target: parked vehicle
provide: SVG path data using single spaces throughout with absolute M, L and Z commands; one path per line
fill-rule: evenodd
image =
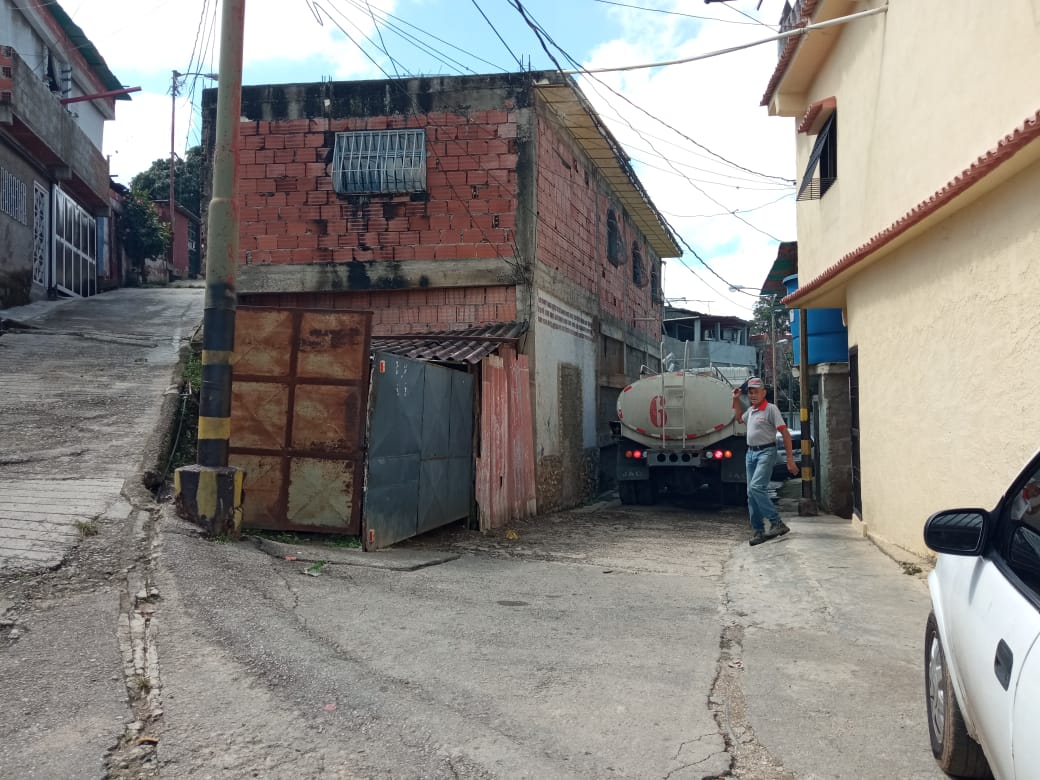
M 745 459 L 746 447 L 746 427 L 736 420 L 732 407 L 733 384 L 711 369 L 666 372 L 642 378 L 625 388 L 619 396 L 617 407 L 618 419 L 612 425 L 618 447 L 616 475 L 620 500 L 625 504 L 652 504 L 660 494 L 702 495 L 722 503 L 743 503 L 746 492 Z
M 798 475 L 793 475 L 788 471 L 786 463 L 786 450 L 784 446 L 782 434 L 778 432 L 776 436 L 777 455 L 772 474 L 772 481 L 781 482 L 794 478 L 798 478 Z M 789 429 L 795 462 L 799 469 L 801 468 L 801 431 L 797 430 Z
M 1039 452 L 991 511 L 974 508 L 939 512 L 928 519 L 924 532 L 925 543 L 939 554 L 935 569 L 928 577 L 933 609 L 927 620 L 924 651 L 927 716 L 932 749 L 940 768 L 956 777 L 985 777 L 1021 780 L 1040 778 L 1040 741 L 1036 738 L 1040 715 L 1040 468 Z

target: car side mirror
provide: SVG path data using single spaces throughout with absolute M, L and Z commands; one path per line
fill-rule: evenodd
M 981 509 L 955 509 L 935 513 L 927 520 L 924 530 L 924 541 L 929 548 L 938 553 L 967 556 L 976 556 L 981 554 L 988 538 L 988 532 L 991 524 L 989 512 Z

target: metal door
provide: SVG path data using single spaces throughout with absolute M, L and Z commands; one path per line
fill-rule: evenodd
M 246 470 L 243 517 L 245 527 L 350 534 L 360 534 L 365 418 L 368 394 L 371 312 L 363 312 L 243 306 L 236 311 L 229 462 Z
M 378 353 L 373 361 L 367 475 L 364 514 L 364 544 L 366 551 L 384 547 L 470 515 L 473 491 L 473 377 L 467 373 L 386 353 Z

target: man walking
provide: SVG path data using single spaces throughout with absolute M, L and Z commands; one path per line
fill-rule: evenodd
M 749 541 L 749 545 L 757 545 L 769 539 L 784 535 L 790 530 L 782 521 L 778 512 L 767 494 L 767 488 L 776 458 L 775 434 L 778 430 L 782 435 L 786 453 L 787 468 L 792 475 L 798 474 L 794 459 L 791 436 L 778 408 L 766 400 L 765 384 L 761 378 L 751 377 L 746 384 L 750 405 L 745 416 L 740 399 L 741 388 L 734 389 L 732 403 L 738 422 L 746 422 L 747 430 L 746 476 L 749 513 L 753 535 Z

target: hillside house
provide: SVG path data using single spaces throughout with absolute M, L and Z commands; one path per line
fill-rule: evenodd
M 924 522 L 933 511 L 956 506 L 991 506 L 1037 445 L 1035 430 L 1024 422 L 1034 401 L 1028 390 L 1040 377 L 1032 346 L 1036 301 L 1040 292 L 1040 229 L 1034 209 L 1040 193 L 1040 113 L 1033 75 L 1040 64 L 1040 6 L 1029 0 L 1007 0 L 996 14 L 991 4 L 917 0 L 802 0 L 787 6 L 782 24 L 786 30 L 859 12 L 871 14 L 843 24 L 807 33 L 784 42 L 762 101 L 772 114 L 797 118 L 796 150 L 800 176 L 797 213 L 798 289 L 785 300 L 791 308 L 840 309 L 848 326 L 850 421 L 853 511 L 866 533 L 922 554 Z M 966 460 L 965 443 L 981 455 Z
M 98 259 L 103 256 L 110 197 L 108 161 L 101 153 L 104 123 L 114 119 L 115 99 L 129 99 L 97 50 L 57 2 L 25 3 L 0 0 L 0 308 L 15 306 L 51 295 L 91 295 L 98 291 Z

